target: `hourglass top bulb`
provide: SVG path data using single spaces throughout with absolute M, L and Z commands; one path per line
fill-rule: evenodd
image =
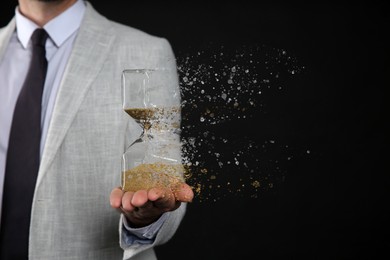
M 163 107 L 157 107 L 153 108 L 129 108 L 125 109 L 125 112 L 138 122 L 145 130 L 149 130 L 153 126 L 155 129 L 158 128 L 162 129 L 167 128 L 178 129 L 180 126 L 180 111 L 181 111 L 180 107 L 169 107 L 171 108 Z

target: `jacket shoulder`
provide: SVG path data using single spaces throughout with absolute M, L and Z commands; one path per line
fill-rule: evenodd
M 137 28 L 133 27 L 113 21 L 110 21 L 112 28 L 116 35 L 116 37 L 118 41 L 140 41 L 145 43 L 154 44 L 160 44 L 168 40 L 163 37 L 154 35 Z

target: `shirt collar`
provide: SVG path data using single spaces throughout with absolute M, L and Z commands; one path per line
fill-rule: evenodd
M 78 0 L 78 1 L 62 13 L 48 22 L 42 27 L 46 30 L 50 37 L 57 47 L 61 46 L 66 40 L 70 36 L 76 31 L 77 31 L 80 26 L 86 7 L 82 0 Z M 16 7 L 15 11 L 17 34 L 17 36 L 24 48 L 27 48 L 30 38 L 35 29 L 40 27 L 39 26 L 24 16 L 19 12 L 18 7 Z

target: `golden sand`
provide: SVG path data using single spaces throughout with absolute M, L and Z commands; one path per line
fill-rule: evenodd
M 152 164 L 142 164 L 135 167 L 124 172 L 122 182 L 122 190 L 128 191 L 147 190 L 154 187 L 170 187 L 173 189 L 177 185 L 184 182 L 184 169 L 183 165 L 179 164 L 172 164 L 154 163 Z

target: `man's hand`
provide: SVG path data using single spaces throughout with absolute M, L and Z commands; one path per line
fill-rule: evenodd
M 110 198 L 110 203 L 112 207 L 118 210 L 125 215 L 132 225 L 134 227 L 140 227 L 148 225 L 157 220 L 164 212 L 176 210 L 182 202 L 191 202 L 194 196 L 194 194 L 190 186 L 185 183 L 181 183 L 173 189 L 169 188 L 152 188 L 148 190 L 139 190 L 135 192 L 128 191 L 124 191 L 120 188 L 114 188 L 111 193 Z

